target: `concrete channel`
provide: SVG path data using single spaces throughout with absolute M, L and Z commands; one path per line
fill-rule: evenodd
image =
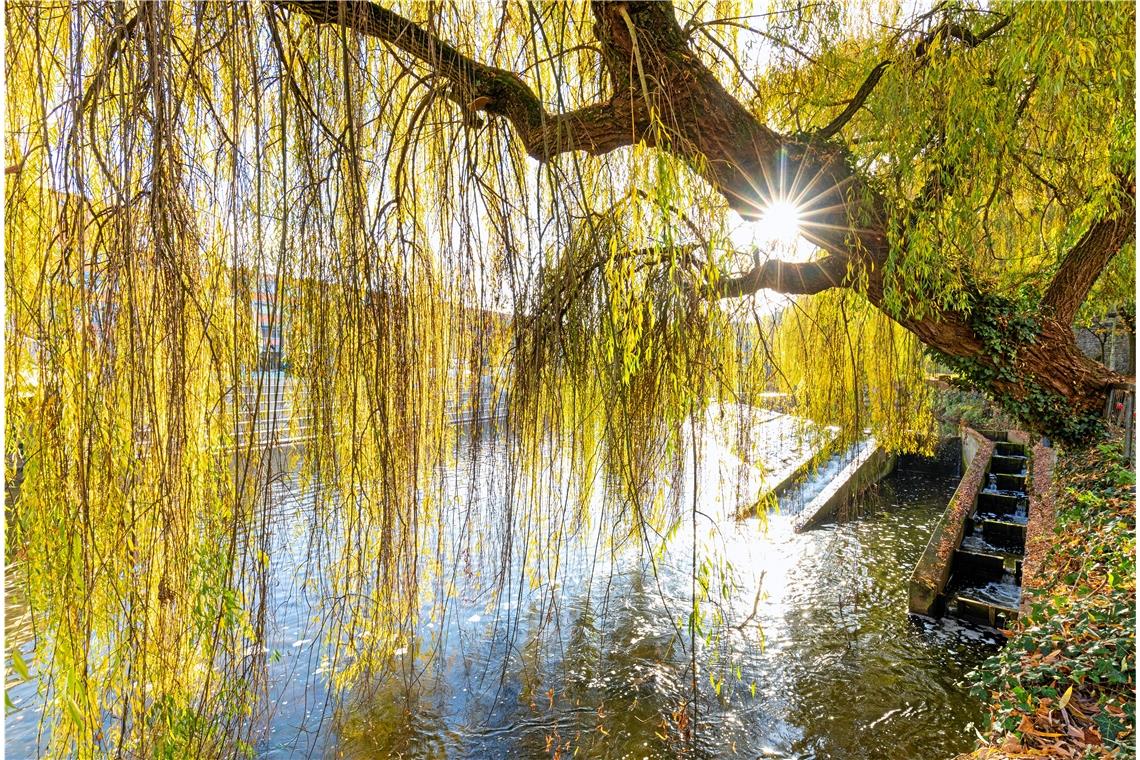
M 962 449 L 965 472 L 912 575 L 909 586 L 909 612 L 929 616 L 949 615 L 1002 630 L 1018 617 L 1022 599 L 1021 586 L 1027 547 L 1027 527 L 1035 511 L 1030 482 L 1033 458 L 1045 447 L 1039 446 L 1031 456 L 1028 437 L 1020 431 L 983 434 L 967 428 L 962 433 Z

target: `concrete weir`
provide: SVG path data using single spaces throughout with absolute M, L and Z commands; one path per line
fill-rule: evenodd
M 879 445 L 873 436 L 856 445 L 850 458 L 843 462 L 840 471 L 802 508 L 795 520 L 795 531 L 800 532 L 815 527 L 833 517 L 841 505 L 892 472 L 897 459 Z
M 927 547 L 913 571 L 909 586 L 909 612 L 924 615 L 951 615 L 1001 629 L 1017 618 L 1021 601 L 1022 566 L 1026 559 L 1026 529 L 1034 515 L 1034 499 L 1030 495 L 1030 457 L 1028 436 L 1018 431 L 985 436 L 968 428 L 963 431 L 962 444 L 965 473 L 941 520 L 936 526 Z M 1034 460 L 1046 460 L 1045 448 L 1039 444 L 1032 454 Z M 1047 476 L 1038 468 L 1032 468 L 1034 479 Z

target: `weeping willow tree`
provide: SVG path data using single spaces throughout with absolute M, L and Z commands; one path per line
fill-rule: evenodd
M 54 754 L 217 755 L 252 746 L 268 676 L 261 650 L 272 600 L 268 577 L 274 463 L 248 422 L 269 401 L 252 377 L 265 347 L 254 301 L 283 326 L 291 402 L 308 441 L 292 463 L 312 493 L 328 563 L 317 584 L 329 610 L 327 669 L 344 688 L 382 674 L 427 609 L 441 608 L 450 588 L 441 569 L 460 548 L 444 538 L 454 516 L 435 477 L 466 444 L 448 417 L 489 375 L 510 392 L 512 482 L 525 494 L 479 534 L 484 550 L 525 565 L 537 585 L 559 571 L 543 548 L 598 520 L 651 549 L 689 507 L 682 489 L 661 489 L 662 477 L 684 466 L 710 405 L 732 406 L 766 390 L 792 392 L 803 415 L 856 439 L 867 429 L 897 450 L 928 444 L 927 377 L 932 357 L 996 398 L 1032 428 L 1069 440 L 1094 435 L 1105 390 L 1121 378 L 1078 352 L 1069 326 L 1078 310 L 1108 309 L 1133 297 L 1113 283 L 1134 278 L 1134 9 L 1130 4 L 939 4 L 908 16 L 891 7 L 784 3 L 402 4 L 295 1 L 253 3 L 12 2 L 7 5 L 6 265 L 6 441 L 23 479 L 8 516 L 7 556 L 17 564 L 37 626 L 34 666 L 46 683 L 48 745 Z M 757 219 L 777 203 L 794 207 L 813 254 L 791 257 L 734 244 L 733 221 Z M 520 524 L 536 537 L 518 558 L 509 551 Z M 569 498 L 548 499 L 567 478 L 580 485 Z M 771 309 L 772 292 L 796 297 L 782 312 Z M 610 494 L 600 507 L 589 483 Z

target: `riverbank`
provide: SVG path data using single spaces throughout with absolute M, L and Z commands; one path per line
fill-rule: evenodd
M 1056 505 L 1055 532 L 1029 538 L 1053 543 L 1042 566 L 1036 569 L 1035 589 L 1003 650 L 974 673 L 976 687 L 991 699 L 991 729 L 983 732 L 984 746 L 959 760 L 1003 760 L 1007 758 L 1135 758 L 1135 691 L 1136 613 L 1135 474 L 1124 457 L 1121 440 L 1077 452 L 1060 452 L 1052 494 Z

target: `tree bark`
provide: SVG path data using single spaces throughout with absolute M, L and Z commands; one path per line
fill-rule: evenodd
M 1135 233 L 1135 187 L 1133 182 L 1125 188 L 1124 201 L 1119 212 L 1094 223 L 1063 260 L 1042 300 L 1043 311 L 1051 312 L 1052 317 L 1063 324 L 1070 324 L 1096 281 L 1111 259 Z
M 613 88 L 608 100 L 561 114 L 548 113 L 530 88 L 516 74 L 478 63 L 422 27 L 370 1 L 348 4 L 335 0 L 278 0 L 279 4 L 319 22 L 345 25 L 397 47 L 453 84 L 453 97 L 465 111 L 481 110 L 508 119 L 533 158 L 547 162 L 564 151 L 583 150 L 596 155 L 639 142 L 680 157 L 746 218 L 757 218 L 773 200 L 789 198 L 800 207 L 803 236 L 826 253 L 822 259 L 802 265 L 770 260 L 739 276 L 721 278 L 719 296 L 740 297 L 765 288 L 791 294 L 811 294 L 835 287 L 858 287 L 875 306 L 883 309 L 891 214 L 913 215 L 921 209 L 889 209 L 884 197 L 853 169 L 845 146 L 828 140 L 847 123 L 842 116 L 814 137 L 789 137 L 768 128 L 728 92 L 692 51 L 669 2 L 593 2 L 596 34 Z M 1100 413 L 1107 388 L 1122 378 L 1079 352 L 1069 322 L 1107 262 L 1134 234 L 1135 182 L 1129 178 L 1121 211 L 1094 223 L 1062 263 L 1037 312 L 1038 333 L 998 356 L 977 331 L 975 314 L 947 309 L 924 320 L 897 315 L 896 320 L 926 344 L 962 367 L 970 367 L 974 383 L 1014 410 L 1027 426 L 1063 439 L 1083 435 L 1060 417 L 1093 418 Z M 1005 28 L 1008 18 L 979 33 L 957 27 L 940 31 L 972 48 Z M 886 66 L 877 66 L 852 100 L 857 106 L 867 99 Z M 921 59 L 930 40 L 923 39 L 914 54 Z

